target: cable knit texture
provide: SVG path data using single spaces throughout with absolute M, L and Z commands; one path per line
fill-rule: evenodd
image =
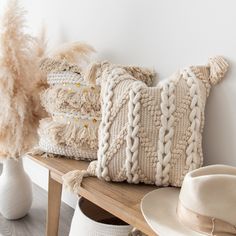
M 211 86 L 219 82 L 224 76 L 229 66 L 223 57 L 215 57 L 210 59 L 209 64 L 205 66 L 191 66 L 179 71 L 166 80 L 160 81 L 156 87 L 147 87 L 145 83 L 136 80 L 133 75 L 128 73 L 124 68 L 116 67 L 111 68 L 101 75 L 102 101 L 102 115 L 99 134 L 99 141 L 98 160 L 91 164 L 96 167 L 96 173 L 99 178 L 109 181 L 126 181 L 130 183 L 137 183 L 142 182 L 159 186 L 181 186 L 183 179 L 187 172 L 200 167 L 203 163 L 202 148 L 202 134 L 204 123 L 204 112 L 206 100 L 210 90 Z

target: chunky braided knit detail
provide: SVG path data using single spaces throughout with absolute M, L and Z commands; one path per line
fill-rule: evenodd
M 113 80 L 109 80 L 109 81 L 106 88 L 105 87 L 105 92 L 107 96 L 102 107 L 102 114 L 103 114 L 100 126 L 101 127 L 101 131 L 99 139 L 99 145 L 100 147 L 98 153 L 98 157 L 97 174 L 99 178 L 104 177 L 108 176 L 108 169 L 109 168 L 105 168 L 104 162 L 105 156 L 105 154 L 108 148 L 109 130 L 111 124 L 108 121 L 110 113 L 109 108 L 110 106 L 111 108 L 111 99 L 113 95 L 113 92 L 111 88 L 113 88 L 115 85 Z M 112 77 L 112 74 L 110 74 L 109 77 Z M 107 177 L 106 180 L 109 180 L 109 178 Z
M 139 130 L 140 114 L 139 115 L 140 107 L 140 101 L 141 95 L 140 91 L 142 87 L 142 83 L 138 82 L 136 82 L 133 86 L 129 93 L 129 97 L 130 97 L 128 105 L 128 125 L 127 129 L 128 131 L 126 139 L 127 144 L 126 151 L 126 169 L 127 181 L 130 183 L 138 183 L 139 181 L 139 176 L 137 172 L 138 162 L 138 157 L 139 139 L 138 134 Z
M 98 177 L 108 180 L 110 179 L 108 175 L 108 167 L 106 166 L 107 162 L 106 155 L 105 155 L 107 151 L 109 146 L 108 141 L 110 136 L 109 131 L 111 124 L 109 120 L 111 113 L 113 90 L 117 84 L 123 80 L 128 78 L 132 76 L 126 74 L 126 72 L 122 69 L 118 68 L 113 70 L 110 74 L 108 69 L 104 75 L 104 76 L 108 77 L 108 81 L 107 85 L 105 89 L 106 99 L 102 102 L 104 102 L 102 109 L 102 113 L 105 115 L 102 118 L 101 125 L 102 129 L 100 137 L 100 140 L 101 144 L 99 144 L 100 148 L 98 154 L 98 164 L 97 173 Z
M 189 116 L 190 126 L 189 131 L 190 129 L 191 135 L 188 141 L 188 145 L 186 151 L 187 156 L 186 161 L 186 168 L 190 171 L 195 169 L 199 167 L 200 163 L 199 164 L 198 146 L 198 142 L 200 133 L 201 121 L 201 116 L 202 104 L 199 94 L 200 96 L 200 90 L 199 85 L 195 74 L 188 68 L 183 71 L 183 76 L 186 81 L 189 88 L 190 95 L 192 99 L 190 106 L 191 111 Z
M 102 84 L 101 88 L 102 106 L 102 117 L 99 136 L 99 146 L 97 168 L 97 174 L 100 178 L 117 182 L 126 180 L 131 183 L 140 183 L 155 184 L 158 186 L 165 186 L 169 185 L 179 187 L 181 186 L 184 176 L 189 171 L 197 168 L 202 165 L 202 134 L 204 122 L 204 109 L 207 96 L 213 83 L 213 78 L 220 80 L 226 72 L 226 65 L 222 58 L 215 58 L 210 65 L 204 66 L 192 66 L 174 74 L 168 79 L 161 82 L 155 87 L 149 88 L 144 83 L 139 87 L 140 82 L 135 81 L 133 77 L 123 68 L 109 68 L 102 72 Z
M 174 127 L 173 129 L 174 122 L 174 118 L 173 114 L 175 110 L 175 96 L 174 89 L 175 91 L 175 86 L 173 82 L 166 82 L 168 83 L 164 83 L 162 88 L 161 95 L 161 109 L 162 113 L 161 118 L 161 126 L 159 130 L 158 149 L 158 160 L 156 172 L 156 185 L 159 186 L 163 185 L 166 186 L 169 184 L 169 176 L 171 155 L 171 151 L 172 139 L 174 132 Z

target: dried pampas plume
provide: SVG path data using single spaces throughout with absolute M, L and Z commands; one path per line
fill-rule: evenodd
M 25 12 L 19 5 L 18 0 L 9 0 L 4 14 L 0 22 L 1 24 L 0 47 L 0 96 L 1 100 L 0 107 L 0 158 L 18 158 L 29 150 L 37 141 L 37 128 L 39 119 L 45 115 L 42 108 L 39 104 L 38 92 L 45 86 L 45 76 L 39 71 L 38 67 L 40 59 L 44 56 L 45 48 L 44 39 L 36 39 L 24 32 L 25 22 L 24 16 Z
M 35 40 L 34 46 L 32 50 L 35 53 L 35 57 L 34 62 L 32 66 L 32 71 L 34 71 L 32 76 L 32 86 L 30 92 L 31 95 L 33 100 L 33 108 L 34 113 L 38 120 L 43 118 L 47 116 L 47 113 L 43 107 L 42 108 L 40 97 L 41 92 L 48 88 L 47 78 L 46 73 L 39 69 L 42 58 L 44 58 L 45 57 L 47 52 L 46 49 L 47 48 L 45 28 L 43 27 L 40 32 L 38 37 Z
M 61 45 L 58 49 L 53 52 L 52 53 L 51 57 L 56 60 L 61 61 L 65 61 L 72 64 L 76 64 L 80 67 L 83 68 L 84 66 L 84 64 L 88 64 L 90 62 L 90 58 L 93 52 L 94 53 L 95 53 L 95 49 L 91 46 L 85 43 L 78 42 L 74 42 L 72 43 L 68 43 Z

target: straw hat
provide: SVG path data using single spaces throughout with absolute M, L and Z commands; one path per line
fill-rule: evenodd
M 187 174 L 185 178 L 181 189 L 175 188 L 160 188 L 149 193 L 142 199 L 141 206 L 142 212 L 147 222 L 156 233 L 161 236 L 181 236 L 185 235 L 190 236 L 210 235 L 219 236 L 231 236 L 236 235 L 236 168 L 234 167 L 222 165 L 212 165 L 195 170 Z

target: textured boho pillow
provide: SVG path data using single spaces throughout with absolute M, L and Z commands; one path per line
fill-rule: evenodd
M 80 70 L 76 65 L 70 64 L 65 61 L 60 61 L 49 59 L 45 59 L 40 68 L 48 72 L 47 80 L 50 87 L 44 91 L 41 97 L 42 104 L 51 116 L 52 117 L 41 120 L 38 131 L 40 138 L 39 147 L 42 151 L 55 154 L 72 157 L 75 159 L 81 159 L 92 160 L 97 158 L 97 148 L 98 144 L 97 135 L 100 118 L 100 86 L 89 84 L 81 74 Z
M 100 87 L 97 82 L 101 72 L 114 66 L 106 62 L 98 64 L 94 63 L 90 66 L 85 74 L 81 75 L 80 69 L 75 66 L 64 61 L 60 61 L 49 59 L 45 59 L 40 67 L 48 73 L 48 82 L 50 86 L 41 96 L 42 104 L 51 116 L 51 118 L 44 119 L 40 122 L 39 133 L 40 139 L 39 146 L 42 151 L 71 157 L 75 159 L 82 159 L 91 160 L 97 158 L 98 140 L 98 127 L 100 122 L 101 116 Z M 154 75 L 152 71 L 146 69 L 135 67 L 128 67 L 120 66 L 123 68 L 129 73 L 138 74 L 138 79 L 142 79 L 148 83 L 152 82 Z
M 88 171 L 78 172 L 71 172 L 64 176 L 65 183 L 75 191 L 83 176 L 95 174 L 100 178 L 109 181 L 127 181 L 130 183 L 137 183 L 142 182 L 148 184 L 155 184 L 158 186 L 181 186 L 184 177 L 188 172 L 201 166 L 203 162 L 202 145 L 202 134 L 204 123 L 204 112 L 206 99 L 209 94 L 211 86 L 219 82 L 224 76 L 227 70 L 228 66 L 227 62 L 221 57 L 210 58 L 208 66 L 191 66 L 177 72 L 169 78 L 159 82 L 156 87 L 147 87 L 142 81 L 137 81 L 122 68 L 115 68 L 108 70 L 103 74 L 102 81 L 102 117 L 99 134 L 99 143 L 98 160 L 91 163 Z
M 203 163 L 202 144 L 202 134 L 204 123 L 204 112 L 206 100 L 210 90 L 211 86 L 219 82 L 224 76 L 227 70 L 228 66 L 227 62 L 221 57 L 210 58 L 208 66 L 191 66 L 179 71 L 166 80 L 160 81 L 156 87 L 150 88 L 140 81 L 134 81 L 133 77 L 129 75 L 120 69 L 115 69 L 109 72 L 106 76 L 110 77 L 101 85 L 104 89 L 102 93 L 103 104 L 102 109 L 102 119 L 100 127 L 99 146 L 97 168 L 97 173 L 98 177 L 106 180 L 119 181 L 123 181 L 127 180 L 130 183 L 137 183 L 142 182 L 159 186 L 181 186 L 183 179 L 187 172 L 200 167 Z

